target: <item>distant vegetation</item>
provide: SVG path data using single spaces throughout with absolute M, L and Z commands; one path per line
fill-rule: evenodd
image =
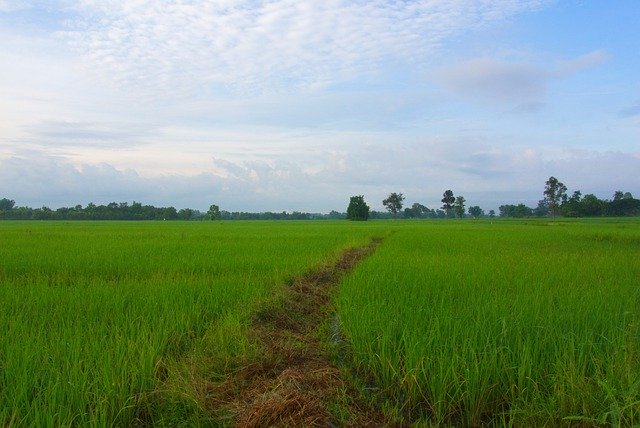
M 79 205 L 54 209 L 44 206 L 40 208 L 17 206 L 15 201 L 7 198 L 0 199 L 0 220 L 255 220 L 332 220 L 343 219 L 356 220 L 401 218 L 412 219 L 478 218 L 487 217 L 492 218 L 496 216 L 494 209 L 486 212 L 476 204 L 466 209 L 466 199 L 461 195 L 455 196 L 451 189 L 444 191 L 441 208 L 432 209 L 417 202 L 402 210 L 405 198 L 403 194 L 393 192 L 382 202 L 388 212 L 371 211 L 363 195 L 351 196 L 346 212 L 331 211 L 327 214 L 295 211 L 291 212 L 232 212 L 220 209 L 218 205 L 211 205 L 207 212 L 186 208 L 178 210 L 173 207 L 156 207 L 135 202 L 112 202 L 106 205 L 97 205 L 90 203 L 84 207 Z M 499 216 L 516 218 L 557 216 L 572 217 L 615 217 L 640 215 L 640 200 L 633 197 L 630 192 L 616 191 L 611 200 L 602 200 L 592 194 L 583 195 L 579 189 L 568 197 L 566 186 L 554 177 L 550 177 L 543 192 L 544 198 L 539 201 L 537 207 L 532 208 L 522 204 L 507 204 L 499 206 Z

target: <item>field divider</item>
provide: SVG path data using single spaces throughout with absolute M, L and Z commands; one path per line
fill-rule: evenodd
M 355 390 L 344 380 L 334 361 L 329 330 L 335 311 L 332 301 L 333 291 L 340 283 L 344 275 L 352 271 L 359 262 L 375 251 L 383 238 L 374 237 L 367 245 L 344 250 L 333 263 L 324 264 L 288 282 L 281 297 L 259 309 L 252 315 L 249 330 L 249 337 L 258 344 L 259 353 L 254 361 L 229 374 L 222 380 L 209 388 L 207 407 L 216 415 L 229 420 L 236 426 L 248 427 L 269 426 L 335 426 L 344 424 L 335 414 L 335 404 L 339 403 L 342 413 L 346 407 L 350 424 L 361 426 L 372 426 L 384 424 L 383 415 L 346 395 Z

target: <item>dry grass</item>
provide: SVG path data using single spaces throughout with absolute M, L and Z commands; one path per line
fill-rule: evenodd
M 332 289 L 339 284 L 341 277 L 352 269 L 361 260 L 373 251 L 380 241 L 375 239 L 368 247 L 350 249 L 344 252 L 334 264 L 323 266 L 292 281 L 279 305 L 262 309 L 253 316 L 250 334 L 259 345 L 262 352 L 258 360 L 229 375 L 221 382 L 210 387 L 207 393 L 209 410 L 214 413 L 230 415 L 238 427 L 294 426 L 299 427 L 336 426 L 335 418 L 327 408 L 327 403 L 334 402 L 339 391 L 354 391 L 342 378 L 339 370 L 332 361 L 330 353 L 319 332 L 321 326 L 332 313 L 330 294 Z M 349 425 L 366 426 L 388 425 L 381 413 L 354 398 L 349 400 Z

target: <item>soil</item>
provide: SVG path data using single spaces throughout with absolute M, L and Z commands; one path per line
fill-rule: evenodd
M 284 427 L 387 426 L 392 425 L 381 412 L 358 398 L 356 390 L 343 377 L 332 356 L 331 347 L 323 336 L 322 327 L 329 324 L 334 311 L 331 301 L 331 293 L 339 283 L 342 276 L 351 271 L 361 260 L 374 251 L 381 239 L 374 239 L 368 246 L 345 250 L 334 264 L 320 267 L 290 282 L 283 301 L 259 311 L 252 319 L 250 333 L 262 351 L 257 361 L 242 368 L 211 388 L 208 405 L 213 414 L 227 414 L 236 427 L 263 427 L 280 426 Z M 336 402 L 340 408 L 336 415 Z

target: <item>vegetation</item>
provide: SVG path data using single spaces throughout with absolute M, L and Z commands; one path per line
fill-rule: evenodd
M 640 310 L 636 287 L 640 269 L 635 252 L 640 241 L 640 224 L 634 219 L 540 219 L 523 221 L 324 223 L 122 222 L 0 222 L 0 329 L 0 424 L 4 426 L 223 425 L 233 423 L 207 405 L 211 383 L 221 382 L 219 393 L 225 392 L 225 379 L 241 372 L 250 376 L 258 348 L 247 332 L 264 321 L 272 327 L 305 321 L 277 302 L 292 279 L 336 257 L 344 248 L 365 245 L 371 237 L 388 235 L 375 253 L 363 261 L 335 292 L 339 323 L 326 319 L 325 343 L 310 335 L 307 346 L 335 347 L 336 362 L 342 362 L 345 373 L 356 373 L 364 397 L 370 395 L 373 408 L 382 403 L 387 418 L 402 423 L 453 425 L 508 424 L 517 426 L 554 425 L 578 421 L 588 424 L 635 425 L 640 422 Z M 346 398 L 331 405 L 338 421 L 354 421 L 348 414 L 356 407 Z M 286 342 L 294 353 L 297 344 Z
M 402 209 L 404 199 L 405 199 L 402 193 L 397 193 L 393 192 L 385 199 L 382 202 L 386 209 L 393 215 L 394 219 L 398 216 L 397 215 Z
M 465 203 L 466 201 L 464 197 L 460 195 L 455 198 L 454 209 L 457 218 L 463 218 L 465 214 Z
M 207 358 L 206 371 L 208 378 L 219 378 L 252 355 L 252 345 L 244 333 L 251 310 L 273 298 L 289 279 L 334 256 L 344 248 L 367 242 L 371 230 L 343 225 L 269 223 L 269 227 L 250 222 L 232 224 L 193 222 L 164 223 L 100 222 L 57 223 L 49 222 L 0 222 L 0 345 L 0 426 L 130 426 L 134 422 L 159 424 L 168 417 L 183 423 L 193 417 L 202 422 L 204 405 L 198 401 L 189 380 L 202 358 Z
M 484 212 L 480 207 L 476 205 L 476 206 L 469 207 L 469 215 L 473 216 L 472 217 L 472 218 L 477 219 L 484 216 Z
M 443 204 L 442 209 L 443 209 L 445 213 L 447 218 L 450 218 L 453 211 L 453 205 L 455 201 L 454 193 L 450 190 L 446 190 L 443 195 L 443 197 L 441 201 Z
M 363 195 L 351 197 L 346 213 L 332 211 L 328 214 L 298 212 L 232 212 L 221 210 L 218 205 L 212 204 L 206 213 L 187 208 L 177 210 L 173 207 L 163 207 L 159 208 L 134 202 L 130 205 L 126 202 L 95 206 L 92 202 L 83 208 L 80 204 L 70 208 L 64 207 L 53 210 L 45 206 L 35 209 L 27 207 L 15 207 L 15 201 L 6 198 L 0 199 L 0 219 L 19 220 L 208 220 L 330 220 L 345 219 L 356 220 L 397 218 L 399 212 L 406 218 L 438 219 L 456 217 L 465 218 L 465 198 L 460 195 L 456 197 L 451 190 L 445 190 L 442 200 L 442 209 L 431 209 L 417 202 L 402 211 L 403 203 L 405 198 L 402 193 L 392 193 L 382 201 L 388 212 L 372 211 L 365 202 Z M 544 197 L 535 208 L 531 208 L 522 203 L 501 205 L 499 209 L 500 217 L 511 217 L 515 218 L 556 216 L 575 217 L 597 217 L 601 216 L 616 217 L 640 215 L 640 200 L 634 198 L 630 192 L 616 191 L 612 200 L 601 200 L 592 194 L 586 194 L 583 199 L 581 191 L 575 191 L 567 198 L 567 187 L 552 175 L 545 184 Z M 475 219 L 485 216 L 484 211 L 477 205 L 469 208 L 469 215 Z M 495 217 L 495 210 L 489 210 L 489 218 Z
M 352 196 L 347 210 L 347 219 L 351 220 L 362 221 L 366 221 L 369 217 L 369 207 L 364 200 L 364 196 L 360 195 L 358 196 Z
M 343 283 L 338 300 L 341 325 L 351 346 L 350 362 L 363 379 L 372 380 L 364 386 L 386 401 L 386 411 L 407 422 L 422 422 L 427 424 L 477 426 L 485 424 L 507 424 L 517 426 L 555 426 L 577 420 L 590 425 L 636 426 L 640 421 L 640 302 L 637 298 L 637 280 L 640 270 L 636 252 L 640 241 L 640 225 L 635 218 L 624 221 L 552 222 L 541 220 L 531 222 L 405 223 L 395 225 L 395 233 Z

